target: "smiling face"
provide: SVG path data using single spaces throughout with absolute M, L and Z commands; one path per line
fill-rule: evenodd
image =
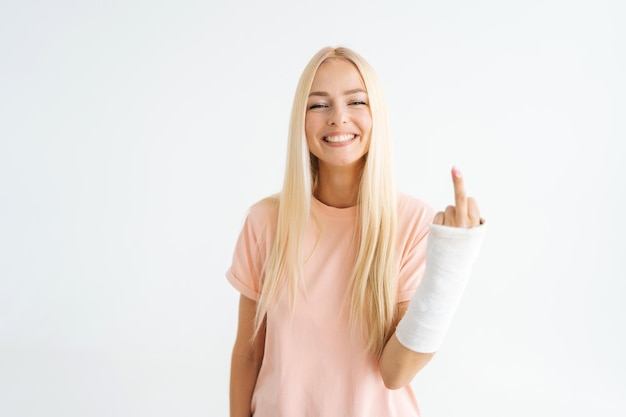
M 367 91 L 358 70 L 354 64 L 347 60 L 339 58 L 332 58 L 323 62 L 319 67 L 313 80 L 307 104 L 305 127 L 307 142 L 310 151 L 318 160 L 320 170 L 343 167 L 361 167 L 361 163 L 369 148 L 372 122 Z

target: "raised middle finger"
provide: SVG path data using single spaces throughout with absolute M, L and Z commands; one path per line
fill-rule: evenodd
M 452 178 L 454 187 L 456 212 L 456 222 L 458 226 L 465 226 L 467 219 L 467 199 L 464 184 L 463 178 L 461 172 L 458 167 L 452 167 Z

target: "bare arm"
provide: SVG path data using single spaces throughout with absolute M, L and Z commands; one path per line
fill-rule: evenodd
M 252 338 L 254 331 L 254 320 L 256 309 L 256 302 L 242 295 L 240 298 L 238 328 L 236 339 L 232 354 L 231 365 L 230 392 L 230 417 L 251 417 L 251 399 L 264 355 L 265 333 L 264 325 L 253 342 Z
M 422 353 L 413 351 L 403 346 L 398 340 L 394 332 L 384 348 L 379 362 L 380 372 L 386 387 L 393 390 L 401 388 L 410 383 L 418 372 L 432 359 L 435 353 Z M 396 325 L 404 315 L 408 307 L 409 302 L 398 303 L 398 311 Z

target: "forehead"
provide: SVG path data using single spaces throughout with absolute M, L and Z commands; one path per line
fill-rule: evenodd
M 341 58 L 329 58 L 320 65 L 317 70 L 311 86 L 311 91 L 345 91 L 360 88 L 365 90 L 365 86 L 361 76 L 355 64 L 348 60 Z

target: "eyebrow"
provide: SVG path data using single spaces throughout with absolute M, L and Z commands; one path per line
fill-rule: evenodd
M 367 93 L 364 89 L 360 88 L 356 88 L 358 89 L 353 89 L 345 91 L 342 95 L 349 95 L 357 93 Z M 325 97 L 329 96 L 329 93 L 321 91 L 314 91 L 309 94 L 309 97 L 314 96 L 321 96 Z

